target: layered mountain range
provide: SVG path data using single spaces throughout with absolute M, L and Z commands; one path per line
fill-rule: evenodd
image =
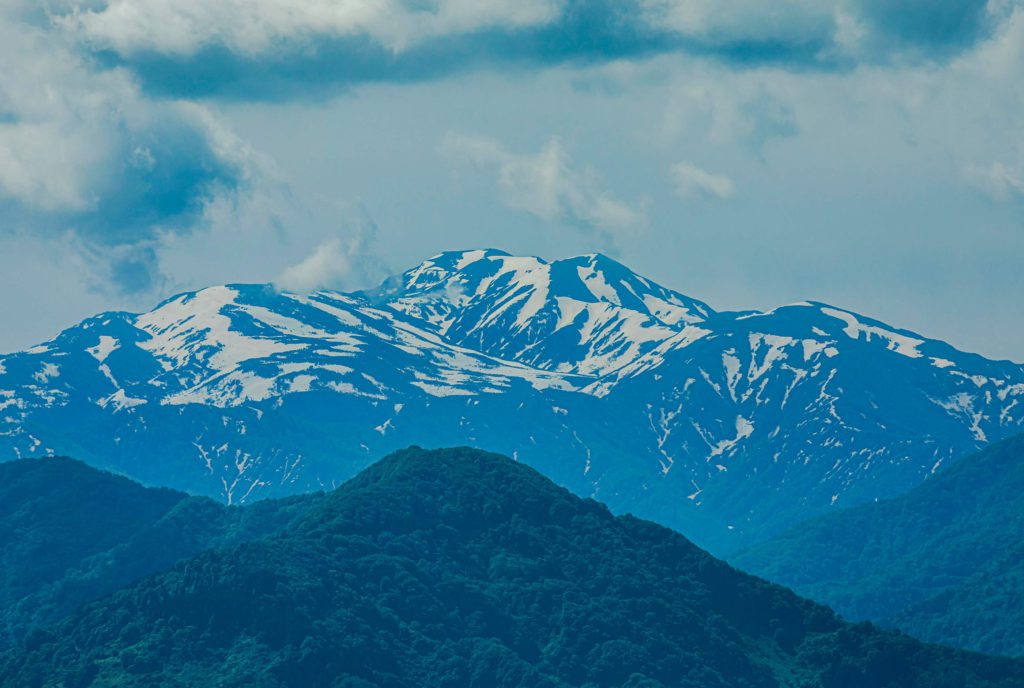
M 0 529 L 4 576 L 0 578 L 0 628 L 11 630 L 13 643 L 0 653 L 0 685 L 96 688 L 180 688 L 188 686 L 287 688 L 379 688 L 494 686 L 509 688 L 1013 688 L 1024 682 L 1024 660 L 992 657 L 925 644 L 901 634 L 843 622 L 830 610 L 716 560 L 675 532 L 629 516 L 615 517 L 599 502 L 577 498 L 528 467 L 500 456 L 466 448 L 426 451 L 411 447 L 377 462 L 332 492 L 231 508 L 166 490 L 151 490 L 65 459 L 21 460 L 0 469 L 0 508 L 13 504 Z
M 641 277 L 607 256 L 589 255 L 551 262 L 489 250 L 445 252 L 367 292 L 291 294 L 266 285 L 227 285 L 181 294 L 142 314 L 106 313 L 87 319 L 40 346 L 0 358 L 0 456 L 7 458 L 66 453 L 141 481 L 210 496 L 233 504 L 336 486 L 385 453 L 407 445 L 440 446 L 466 444 L 508 453 L 576 492 L 676 528 L 717 553 L 733 551 L 823 512 L 902 494 L 979 447 L 1024 429 L 1024 365 L 993 361 L 837 307 L 809 301 L 762 312 L 723 312 Z
M 829 605 L 848 619 L 873 621 L 897 627 L 921 639 L 990 653 L 1024 656 L 1024 502 L 1024 434 L 995 443 L 897 498 L 866 504 L 813 519 L 733 557 L 730 561 L 743 569 L 795 589 L 799 593 Z

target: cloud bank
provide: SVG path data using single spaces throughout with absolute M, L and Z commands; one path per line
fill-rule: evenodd
M 95 69 L 92 63 L 47 29 L 27 22 L 19 4 L 0 5 L 0 105 L 0 210 L 5 218 L 0 232 L 30 231 L 40 235 L 72 237 L 123 290 L 147 289 L 151 281 L 152 251 L 145 248 L 164 232 L 190 231 L 212 197 L 234 193 L 246 185 L 251 169 L 248 151 L 205 107 L 189 102 L 152 102 L 141 93 L 130 73 L 120 69 Z
M 905 289 L 918 270 L 949 276 L 947 294 L 921 288 L 911 318 L 928 307 L 974 313 L 973 304 L 1021 293 L 1019 232 L 1024 201 L 1024 3 L 1020 0 L 778 0 L 496 0 L 484 3 L 463 0 L 0 0 L 0 292 L 8 293 L 6 312 L 50 312 L 66 323 L 72 299 L 82 315 L 104 307 L 143 307 L 172 291 L 223 281 L 276 281 L 297 290 L 366 284 L 368 245 L 347 208 L 361 207 L 378 219 L 389 259 L 400 267 L 444 246 L 489 244 L 551 256 L 611 247 L 637 268 L 738 308 L 801 297 L 833 284 L 857 285 L 833 300 L 862 299 L 876 284 Z M 860 245 L 885 245 L 889 268 L 857 253 Z M 37 274 L 55 289 L 25 294 L 24 275 Z M 21 298 L 52 302 L 50 310 L 24 307 Z M 446 162 L 459 172 L 456 189 L 442 169 Z M 868 262 L 878 280 L 858 281 Z M 953 320 L 933 317 L 937 333 Z M 717 255 L 728 255 L 725 266 L 709 267 Z M 809 228 L 830 227 L 823 240 Z
M 712 0 L 435 0 L 348 0 L 296 2 L 289 0 L 115 0 L 92 2 L 64 0 L 55 11 L 56 23 L 75 40 L 109 62 L 132 68 L 149 90 L 163 94 L 251 99 L 316 98 L 359 83 L 426 80 L 474 68 L 519 68 L 570 62 L 597 62 L 674 52 L 708 57 L 733 64 L 782 64 L 811 69 L 842 69 L 863 63 L 947 59 L 989 35 L 1005 12 L 1004 1 L 952 0 L 936 4 L 919 0 L 737 0 L 725 3 Z

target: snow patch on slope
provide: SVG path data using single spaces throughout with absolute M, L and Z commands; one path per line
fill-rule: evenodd
M 857 341 L 863 333 L 865 341 L 870 342 L 873 335 L 888 341 L 887 348 L 901 355 L 916 359 L 924 355 L 917 349 L 925 341 L 895 332 L 883 328 L 862 323 L 851 313 L 832 308 L 824 307 L 820 311 L 826 315 L 839 319 L 845 323 L 844 331 L 848 337 Z
M 223 372 L 233 371 L 244 361 L 266 358 L 301 348 L 301 344 L 287 344 L 274 340 L 247 336 L 233 329 L 231 318 L 222 312 L 236 304 L 238 291 L 226 286 L 208 288 L 192 294 L 179 297 L 136 319 L 136 326 L 152 336 L 138 345 L 153 354 L 167 370 L 182 366 L 194 359 L 204 360 L 213 370 Z
M 98 344 L 85 350 L 100 363 L 103 363 L 110 354 L 115 350 L 119 348 L 120 344 L 116 338 L 106 335 L 100 335 Z

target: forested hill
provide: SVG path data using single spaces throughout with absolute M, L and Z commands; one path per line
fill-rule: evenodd
M 51 630 L 35 632 L 0 663 L 0 686 L 291 686 L 337 688 L 437 686 L 716 688 L 825 687 L 953 688 L 1024 685 L 1024 663 L 925 645 L 905 636 L 840 621 L 833 613 L 782 588 L 736 571 L 670 530 L 630 517 L 614 517 L 602 504 L 574 497 L 529 468 L 502 457 L 468 449 L 425 451 L 413 448 L 393 455 L 370 467 L 272 536 L 207 551 L 79 610 Z
M 895 625 L 920 638 L 998 654 L 1024 655 L 1024 462 L 1024 436 L 1018 436 L 993 445 L 938 474 L 904 496 L 839 512 L 806 524 L 734 558 L 739 567 L 796 589 L 799 593 L 828 604 L 848 618 L 880 620 Z
M 0 650 L 23 637 L 30 628 L 53 623 L 85 603 L 112 592 L 149 573 L 164 570 L 180 560 L 213 546 L 247 540 L 269 534 L 321 499 L 321 495 L 258 503 L 244 509 L 231 509 L 206 498 L 195 498 L 173 490 L 144 487 L 127 479 L 89 467 L 77 461 L 57 457 L 0 463 Z

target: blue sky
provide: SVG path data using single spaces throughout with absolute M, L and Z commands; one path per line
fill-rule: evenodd
M 765 308 L 803 299 L 828 301 L 987 355 L 1024 360 L 1024 3 L 899 0 L 802 1 L 612 0 L 219 0 L 0 0 L 0 192 L 0 351 L 26 347 L 101 309 L 145 310 L 169 294 L 216 283 L 273 281 L 290 289 L 363 287 L 444 249 L 487 246 L 553 258 L 590 251 L 606 251 L 649 277 L 724 309 Z

